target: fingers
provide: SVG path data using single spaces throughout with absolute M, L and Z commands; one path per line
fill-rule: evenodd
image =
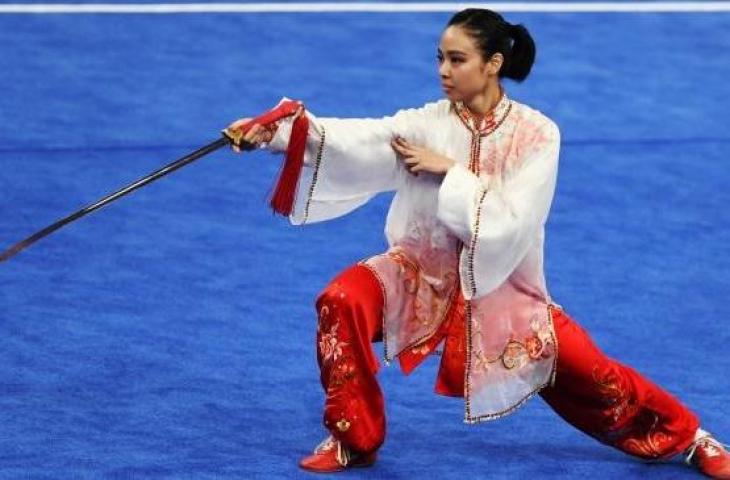
M 413 156 L 417 154 L 420 150 L 419 148 L 413 146 L 409 143 L 404 138 L 400 137 L 395 137 L 391 142 L 391 146 L 400 154 L 406 156 Z
M 422 169 L 418 155 L 419 152 L 417 148 L 412 147 L 403 137 L 396 137 L 391 142 L 392 148 L 402 157 L 402 161 L 404 162 L 406 170 L 417 176 L 417 172 Z
M 259 124 L 254 124 L 244 135 L 242 138 L 242 142 L 244 142 L 252 144 L 256 144 L 261 142 L 264 132 L 264 128 Z
M 407 171 L 417 176 L 417 172 L 423 169 L 421 165 L 421 160 L 417 157 L 404 157 L 403 162 Z
M 407 157 L 403 158 L 403 161 L 407 167 L 407 168 L 411 168 L 416 165 L 420 164 L 420 160 L 416 157 Z
M 238 153 L 242 150 L 252 150 L 262 143 L 270 141 L 273 136 L 273 132 L 268 128 L 260 124 L 254 124 L 246 131 L 237 143 L 232 143 L 232 149 Z M 253 119 L 250 118 L 242 118 L 231 123 L 227 128 L 229 130 L 240 130 Z
M 243 150 L 252 150 L 262 143 L 266 141 L 270 140 L 270 134 L 266 128 L 259 124 L 254 124 L 240 139 L 237 143 L 232 144 L 232 148 L 236 153 L 240 153 Z M 240 128 L 251 120 L 249 119 L 242 119 L 231 124 L 231 128 Z
M 405 155 L 404 146 L 403 148 L 397 140 L 398 139 L 395 139 L 391 140 L 391 147 L 392 147 L 394 151 L 400 155 Z
M 404 158 L 402 163 L 405 163 L 408 170 L 412 171 L 415 169 L 420 168 L 421 164 L 421 162 L 418 158 L 412 157 L 408 158 Z

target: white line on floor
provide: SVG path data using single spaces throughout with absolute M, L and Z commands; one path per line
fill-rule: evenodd
M 489 8 L 501 12 L 578 13 L 644 13 L 683 12 L 687 13 L 718 12 L 730 12 L 730 1 L 710 2 L 655 2 L 635 1 L 633 2 L 502 2 L 480 3 L 438 2 L 397 3 L 331 2 L 324 3 L 309 2 L 287 3 L 183 3 L 131 4 L 0 4 L 0 14 L 87 14 L 91 13 L 120 14 L 168 14 L 191 13 L 324 13 L 329 12 L 382 13 L 452 12 L 469 7 L 478 7 Z

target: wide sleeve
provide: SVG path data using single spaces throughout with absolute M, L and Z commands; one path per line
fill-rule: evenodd
M 329 118 L 319 118 L 310 112 L 306 112 L 309 123 L 303 166 L 297 185 L 290 221 L 295 225 L 326 220 L 344 215 L 362 205 L 378 193 L 396 189 L 403 178 L 405 170 L 390 145 L 391 140 L 397 135 L 412 141 L 422 142 L 431 107 L 427 105 L 421 108 L 402 110 L 391 116 L 380 118 L 349 119 Z M 290 117 L 280 121 L 276 134 L 267 147 L 274 152 L 286 151 L 294 119 Z
M 505 180 L 501 186 L 491 189 L 485 182 L 463 166 L 457 165 L 451 168 L 445 176 L 439 191 L 437 214 L 439 219 L 456 235 L 461 239 L 465 247 L 462 252 L 462 286 L 466 298 L 477 298 L 487 294 L 502 284 L 522 261 L 534 241 L 539 237 L 548 215 L 556 184 L 560 139 L 558 127 L 548 119 L 520 149 L 518 163 L 520 167 Z

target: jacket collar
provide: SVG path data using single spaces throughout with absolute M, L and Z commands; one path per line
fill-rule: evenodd
M 496 130 L 503 122 L 511 111 L 512 106 L 512 102 L 507 96 L 503 89 L 500 100 L 494 108 L 478 122 L 474 116 L 465 105 L 461 101 L 453 103 L 454 110 L 464 125 L 473 133 L 477 133 L 481 136 L 485 136 Z

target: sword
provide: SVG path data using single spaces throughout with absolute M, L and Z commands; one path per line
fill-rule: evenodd
M 61 219 L 15 244 L 0 254 L 0 262 L 4 262 L 29 246 L 74 221 L 79 219 L 144 186 L 227 145 L 232 144 L 245 148 L 249 146 L 241 140 L 246 129 L 247 125 L 237 130 L 227 129 L 223 130 L 223 137 L 206 145 L 136 181 L 109 195 Z

